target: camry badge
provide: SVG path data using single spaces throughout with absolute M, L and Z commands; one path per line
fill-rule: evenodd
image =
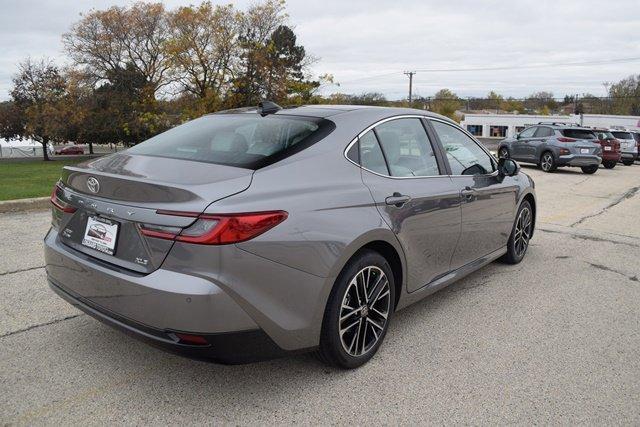
M 88 189 L 93 193 L 98 193 L 99 189 L 100 189 L 100 185 L 98 181 L 95 177 L 89 177 L 86 182 Z

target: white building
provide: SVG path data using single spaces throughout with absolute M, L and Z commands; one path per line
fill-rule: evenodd
M 625 127 L 629 129 L 640 129 L 640 116 L 627 116 L 588 114 L 578 115 L 545 115 L 509 114 L 465 114 L 464 118 L 461 122 L 461 126 L 473 135 L 482 138 L 493 138 L 500 139 L 513 136 L 521 131 L 526 127 L 543 122 L 553 122 L 576 123 L 584 126 L 609 128 L 616 127 Z

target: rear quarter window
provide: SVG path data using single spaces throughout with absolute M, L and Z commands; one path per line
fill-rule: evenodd
M 203 162 L 250 169 L 258 169 L 281 160 L 305 149 L 324 138 L 336 128 L 332 121 L 318 118 L 278 115 L 262 116 L 250 113 L 226 114 L 205 116 L 181 125 L 147 140 L 126 151 L 131 154 L 153 156 Z

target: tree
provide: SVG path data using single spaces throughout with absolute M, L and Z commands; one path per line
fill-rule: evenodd
M 233 93 L 229 100 L 229 106 L 234 107 L 253 105 L 257 104 L 264 96 L 264 88 L 262 84 L 269 69 L 267 51 L 267 47 L 271 36 L 278 27 L 286 22 L 287 16 L 284 12 L 284 0 L 268 0 L 264 3 L 252 5 L 240 18 L 240 32 L 238 40 L 240 51 L 237 66 L 234 71 L 233 87 Z
M 129 7 L 120 7 L 114 6 L 106 10 L 93 10 L 72 26 L 71 31 L 63 35 L 63 44 L 74 64 L 96 83 L 108 79 L 109 74 L 130 67 L 143 78 L 155 96 L 158 90 L 170 83 L 169 74 L 169 64 L 165 47 L 169 34 L 166 12 L 162 3 L 148 3 L 138 2 Z
M 437 113 L 448 117 L 456 120 L 455 112 L 461 107 L 462 103 L 458 96 L 455 93 L 448 89 L 442 89 L 436 93 L 431 104 L 431 110 Z
M 85 123 L 82 138 L 100 143 L 113 143 L 122 142 L 126 145 L 134 145 L 167 129 L 170 125 L 168 119 L 161 109 L 153 94 L 153 90 L 147 83 L 145 76 L 138 71 L 132 64 L 125 68 L 108 72 L 108 81 L 95 89 L 86 107 Z
M 168 19 L 171 38 L 166 44 L 166 48 L 173 75 L 180 86 L 181 92 L 191 94 L 200 99 L 212 98 L 214 104 L 219 104 L 224 97 L 231 76 L 233 63 L 237 55 L 237 41 L 240 24 L 240 15 L 231 4 L 224 6 L 214 6 L 208 1 L 197 6 L 181 7 L 175 11 L 170 13 Z
M 525 99 L 524 104 L 527 109 L 538 111 L 543 110 L 544 106 L 550 112 L 558 109 L 558 104 L 553 97 L 553 93 L 544 91 L 534 93 Z
M 611 85 L 609 89 L 609 97 L 611 97 L 612 110 L 613 114 L 634 115 L 640 115 L 640 75 L 632 75 L 616 83 Z
M 14 101 L 6 101 L 4 102 L 0 102 L 0 138 L 9 139 L 13 139 L 20 138 L 23 134 L 26 124 L 26 118 L 24 114 Z
M 48 143 L 55 138 L 55 134 L 51 132 L 51 121 L 56 119 L 51 116 L 55 111 L 55 106 L 63 98 L 65 91 L 65 81 L 58 68 L 52 62 L 47 60 L 33 61 L 29 58 L 19 65 L 19 72 L 13 78 L 13 87 L 10 94 L 15 107 L 24 118 L 24 126 L 17 136 L 24 138 L 31 138 L 41 143 L 43 147 L 43 154 L 44 160 L 49 160 L 47 148 Z

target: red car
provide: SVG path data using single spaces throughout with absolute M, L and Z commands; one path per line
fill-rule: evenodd
M 608 129 L 600 129 L 594 128 L 594 132 L 596 135 L 602 148 L 602 163 L 605 168 L 610 169 L 614 168 L 621 158 L 620 143 Z
M 84 153 L 84 148 L 80 146 L 74 145 L 69 145 L 57 149 L 55 150 L 55 154 L 62 155 L 83 155 Z

